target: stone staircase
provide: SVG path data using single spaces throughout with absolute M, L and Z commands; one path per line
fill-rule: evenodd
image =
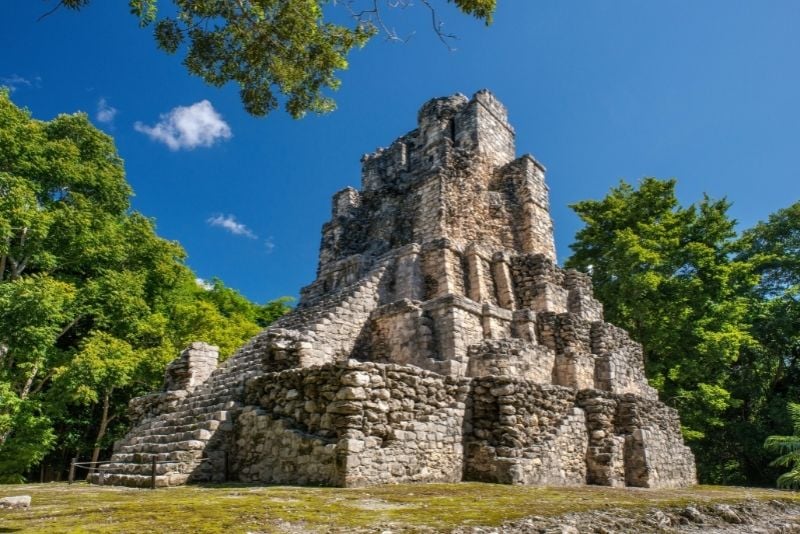
M 102 483 L 138 487 L 149 487 L 152 482 L 152 461 L 156 461 L 156 486 L 170 486 L 192 481 L 225 481 L 225 444 L 233 428 L 232 424 L 241 409 L 245 381 L 260 374 L 259 335 L 213 372 L 206 382 L 183 397 L 169 403 L 167 411 L 158 410 L 142 420 L 121 440 L 116 443 L 110 461 L 101 465 Z M 100 483 L 100 474 L 95 473 L 89 476 L 89 482 Z
M 385 283 L 395 259 L 393 255 L 387 255 L 374 261 L 369 271 L 357 282 L 341 287 L 330 293 L 309 303 L 301 302 L 296 310 L 274 322 L 266 333 L 267 341 L 264 346 L 264 371 L 269 372 L 295 367 L 306 367 L 346 360 L 351 357 L 355 346 L 368 323 L 372 312 L 377 309 L 385 292 Z
M 353 339 L 377 304 L 381 280 L 390 262 L 388 258 L 376 264 L 367 277 L 336 292 L 288 314 L 260 333 L 211 373 L 205 381 L 195 387 L 152 395 L 145 398 L 151 406 L 122 440 L 116 441 L 111 459 L 101 466 L 102 476 L 95 472 L 88 477 L 89 482 L 137 487 L 150 487 L 152 483 L 152 461 L 156 461 L 156 486 L 171 486 L 193 481 L 221 482 L 227 478 L 226 454 L 234 422 L 243 408 L 243 394 L 247 380 L 265 373 L 262 363 L 265 354 L 274 348 L 276 337 L 283 337 L 289 329 L 304 324 L 320 364 L 334 359 L 333 349 L 346 340 Z

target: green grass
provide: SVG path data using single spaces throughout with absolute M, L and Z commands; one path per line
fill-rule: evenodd
M 51 484 L 0 486 L 0 497 L 24 494 L 32 495 L 32 507 L 28 510 L 0 511 L 0 532 L 194 532 L 310 532 L 337 529 L 352 531 L 382 525 L 395 531 L 448 530 L 456 526 L 477 525 L 491 526 L 530 515 L 549 516 L 592 509 L 613 508 L 641 509 L 741 501 L 748 499 L 800 501 L 800 494 L 766 489 L 708 486 L 671 490 L 619 489 L 600 487 L 552 488 L 511 486 L 475 483 L 383 486 L 359 489 L 232 485 L 208 486 L 186 486 L 153 490 L 55 483 Z

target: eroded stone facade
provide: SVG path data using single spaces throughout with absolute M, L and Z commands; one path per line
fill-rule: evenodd
M 131 402 L 136 425 L 116 446 L 105 481 L 130 485 L 147 485 L 153 458 L 158 462 L 157 485 L 171 485 L 193 480 L 238 480 L 252 482 L 358 486 L 382 483 L 475 480 L 519 484 L 673 487 L 695 483 L 694 457 L 682 441 L 677 412 L 661 403 L 645 379 L 642 349 L 624 331 L 605 322 L 588 275 L 557 267 L 544 167 L 529 155 L 515 157 L 514 133 L 503 105 L 485 90 L 469 99 L 462 95 L 430 100 L 419 111 L 418 127 L 386 148 L 362 157 L 362 189 L 347 188 L 334 195 L 331 220 L 323 226 L 317 280 L 302 290 L 298 308 L 264 331 L 218 368 L 213 347 L 195 344 L 168 368 L 164 391 Z

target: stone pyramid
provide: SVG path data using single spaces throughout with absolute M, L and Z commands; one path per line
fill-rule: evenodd
M 156 459 L 156 485 L 229 480 L 271 483 L 359 486 L 384 483 L 476 480 L 512 484 L 678 487 L 696 483 L 694 458 L 682 439 L 677 411 L 661 403 L 644 376 L 642 349 L 624 331 L 604 321 L 588 275 L 557 267 L 544 167 L 529 155 L 517 157 L 506 109 L 491 93 L 481 90 L 470 99 L 460 94 L 428 101 L 418 113 L 418 127 L 384 149 L 362 157 L 362 190 L 348 188 L 334 194 L 331 220 L 323 226 L 317 280 L 302 290 L 298 308 L 263 331 L 217 368 L 217 348 L 196 342 L 168 367 L 163 391 L 131 401 L 133 425 L 105 467 L 105 483 L 144 486 L 151 483 L 152 462 Z

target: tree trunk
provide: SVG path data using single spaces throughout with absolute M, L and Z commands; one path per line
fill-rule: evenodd
M 20 393 L 20 399 L 24 400 L 28 397 L 31 387 L 36 376 L 38 372 L 39 365 L 35 364 L 31 373 L 31 374 L 27 380 Z
M 0 259 L 0 282 L 4 281 L 8 256 L 4 254 Z M 5 249 L 10 252 L 10 242 L 11 242 L 10 238 L 6 238 L 5 243 Z
M 106 433 L 108 424 L 110 421 L 108 415 L 110 403 L 110 399 L 113 388 L 110 388 L 105 394 L 103 402 L 103 409 L 99 428 L 92 454 L 91 461 L 92 470 L 93 468 L 94 470 L 95 464 L 98 460 L 101 449 L 100 444 Z
M 23 258 L 18 262 L 12 258 L 9 254 L 9 258 L 11 269 L 11 274 L 10 279 L 13 281 L 19 278 L 24 270 L 28 258 Z M 26 238 L 28 232 L 28 228 L 24 227 L 21 232 L 20 239 L 19 238 L 20 245 L 20 249 L 21 253 L 24 253 L 24 249 Z

